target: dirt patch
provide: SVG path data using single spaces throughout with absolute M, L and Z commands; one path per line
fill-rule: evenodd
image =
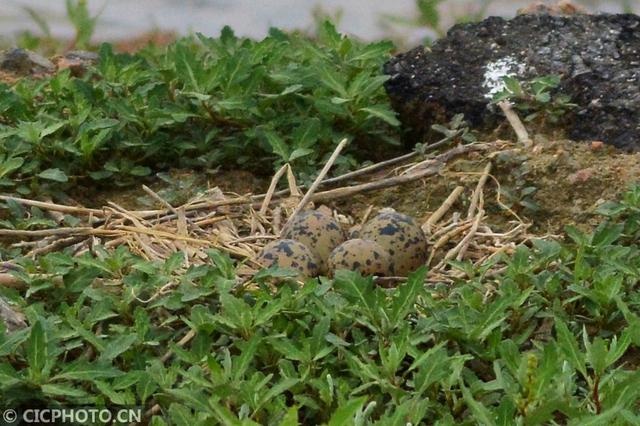
M 111 201 L 127 209 L 133 209 L 158 208 L 163 207 L 140 187 L 145 184 L 165 200 L 174 206 L 182 204 L 208 190 L 217 187 L 225 193 L 239 195 L 265 193 L 269 183 L 267 179 L 255 176 L 249 172 L 238 170 L 220 171 L 213 174 L 184 169 L 175 169 L 165 173 L 159 173 L 154 177 L 137 185 L 119 188 L 118 187 L 97 190 L 84 187 L 79 187 L 70 193 L 70 198 L 81 205 L 91 208 L 100 208 Z M 70 200 L 58 200 L 62 202 L 67 202 Z
M 514 219 L 513 214 L 505 209 L 505 204 L 524 221 L 531 224 L 530 232 L 538 235 L 560 234 L 566 225 L 573 225 L 585 230 L 593 228 L 602 218 L 594 212 L 604 201 L 617 199 L 640 175 L 640 154 L 630 154 L 597 143 L 587 144 L 566 140 L 548 140 L 540 135 L 531 149 L 516 148 L 498 154 L 493 158 L 492 179 L 486 184 L 490 198 L 486 200 L 489 221 L 498 231 L 509 221 Z M 369 206 L 375 208 L 390 207 L 425 221 L 459 184 L 466 188 L 463 194 L 452 209 L 464 215 L 469 203 L 468 196 L 476 185 L 480 175 L 487 162 L 487 158 L 478 156 L 455 161 L 440 175 L 402 186 L 369 194 L 364 194 L 334 204 L 341 211 L 360 219 Z

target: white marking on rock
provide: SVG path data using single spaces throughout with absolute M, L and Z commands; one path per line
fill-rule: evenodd
M 516 77 L 524 72 L 525 65 L 520 63 L 510 55 L 492 62 L 487 63 L 485 67 L 484 80 L 483 85 L 487 90 L 485 97 L 491 100 L 495 94 L 503 90 L 505 87 L 503 79 L 505 77 Z

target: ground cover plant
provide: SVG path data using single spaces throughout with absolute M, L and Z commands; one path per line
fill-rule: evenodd
M 635 238 L 639 229 L 640 187 L 633 187 L 621 202 L 602 205 L 602 212 L 610 216 L 591 234 L 567 228 L 567 242 L 536 240 L 529 246 L 520 246 L 499 275 L 486 275 L 490 265 L 475 268 L 463 263 L 455 265 L 467 274 L 452 286 L 424 286 L 424 269 L 419 270 L 393 291 L 375 286 L 371 279 L 346 271 L 332 279 L 309 280 L 302 288 L 292 281 L 274 290 L 268 283 L 274 271 L 258 274 L 252 287 L 237 286 L 234 261 L 213 250 L 208 265 L 187 267 L 180 252 L 164 262 L 148 262 L 124 249 L 75 257 L 61 252 L 19 262 L 25 269 L 17 273 L 27 285 L 26 293 L 0 287 L 2 296 L 22 307 L 31 327 L 0 337 L 0 394 L 3 405 L 13 407 L 62 404 L 139 405 L 148 410 L 150 424 L 423 424 L 638 424 L 640 389 L 637 355 L 640 344 L 639 251 Z
M 353 141 L 338 165 L 343 169 L 387 151 L 390 145 L 397 144 L 399 124 L 389 106 L 382 86 L 386 78 L 380 68 L 393 47 L 390 42 L 363 43 L 339 34 L 329 22 L 320 27 L 315 39 L 303 34 L 286 34 L 275 29 L 262 41 L 237 38 L 228 27 L 216 39 L 200 35 L 182 39 L 165 49 L 148 49 L 135 55 L 115 54 L 107 43 L 101 47 L 99 64 L 79 79 L 64 71 L 41 80 L 23 79 L 14 85 L 0 84 L 0 139 L 0 185 L 7 190 L 25 194 L 37 190 L 43 182 L 62 184 L 82 180 L 126 183 L 169 167 L 194 167 L 204 170 L 226 165 L 256 171 L 269 171 L 285 162 L 293 163 L 302 177 L 314 171 L 344 136 Z

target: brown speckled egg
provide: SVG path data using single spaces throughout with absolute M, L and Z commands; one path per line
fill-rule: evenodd
M 283 268 L 291 268 L 299 271 L 301 277 L 313 277 L 319 275 L 318 263 L 313 253 L 303 244 L 297 241 L 289 239 L 280 239 L 272 242 L 265 246 L 257 261 L 261 265 L 266 268 L 276 266 Z
M 318 260 L 319 264 L 319 269 L 321 273 L 327 273 L 327 261 L 329 256 L 333 249 L 345 241 L 346 237 L 345 233 L 338 222 L 331 215 L 315 210 L 310 210 L 297 215 L 294 219 L 283 231 L 281 235 L 283 238 L 296 240 L 308 247 Z
M 360 237 L 374 241 L 384 248 L 389 252 L 394 268 L 394 275 L 405 276 L 424 264 L 428 258 L 428 245 L 426 237 L 421 229 L 412 218 L 406 215 L 392 211 L 388 211 L 379 214 L 363 226 L 360 232 Z
M 331 253 L 328 261 L 329 269 L 333 272 L 340 269 L 344 269 L 356 271 L 363 275 L 390 276 L 392 272 L 391 258 L 388 252 L 378 244 L 369 240 L 357 239 L 353 239 L 345 242 L 340 245 Z

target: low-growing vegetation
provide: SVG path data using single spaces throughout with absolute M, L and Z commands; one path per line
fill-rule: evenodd
M 15 273 L 29 285 L 26 294 L 2 287 L 0 294 L 22 307 L 31 327 L 0 338 L 0 394 L 4 405 L 66 404 L 142 405 L 148 412 L 151 424 L 414 424 L 638 424 L 640 389 L 637 355 L 640 344 L 639 249 L 636 243 L 640 187 L 633 187 L 622 202 L 602 205 L 602 212 L 612 216 L 590 234 L 567 228 L 567 243 L 539 240 L 518 248 L 499 275 L 487 276 L 490 264 L 476 268 L 463 262 L 455 265 L 467 275 L 453 285 L 424 286 L 425 269 L 419 270 L 396 289 L 386 290 L 353 273 L 341 273 L 334 279 L 309 280 L 300 288 L 293 280 L 272 290 L 273 270 L 258 274 L 250 286 L 237 286 L 234 261 L 216 251 L 209 252 L 210 264 L 188 268 L 180 252 L 165 262 L 147 262 L 124 249 L 74 258 L 64 253 L 48 254 L 37 261 L 21 260 L 23 271 Z M 286 272 L 276 273 L 281 281 Z
M 14 85 L 0 84 L 0 139 L 0 185 L 7 190 L 25 194 L 38 190 L 41 182 L 72 183 L 82 179 L 124 184 L 169 167 L 194 167 L 204 170 L 224 165 L 264 172 L 289 161 L 303 178 L 315 170 L 344 136 L 353 141 L 337 167 L 344 170 L 362 161 L 380 156 L 398 141 L 397 120 L 390 108 L 382 86 L 387 78 L 380 69 L 394 45 L 388 42 L 368 44 L 340 35 L 330 23 L 324 23 L 314 39 L 302 34 L 286 34 L 275 29 L 262 41 L 237 38 L 228 27 L 218 39 L 202 36 L 183 38 L 165 49 L 151 48 L 134 55 L 116 54 L 108 44 L 101 46 L 99 63 L 81 78 L 72 77 L 67 70 L 42 80 L 24 79 Z
M 550 123 L 557 124 L 566 117 L 567 113 L 577 105 L 571 103 L 570 97 L 562 93 L 560 89 L 561 77 L 556 75 L 546 75 L 522 82 L 511 76 L 504 76 L 504 88 L 494 95 L 493 101 L 496 102 L 507 100 L 513 103 L 517 110 L 521 111 L 524 115 L 524 119 L 528 122 L 535 121 L 543 125 Z

